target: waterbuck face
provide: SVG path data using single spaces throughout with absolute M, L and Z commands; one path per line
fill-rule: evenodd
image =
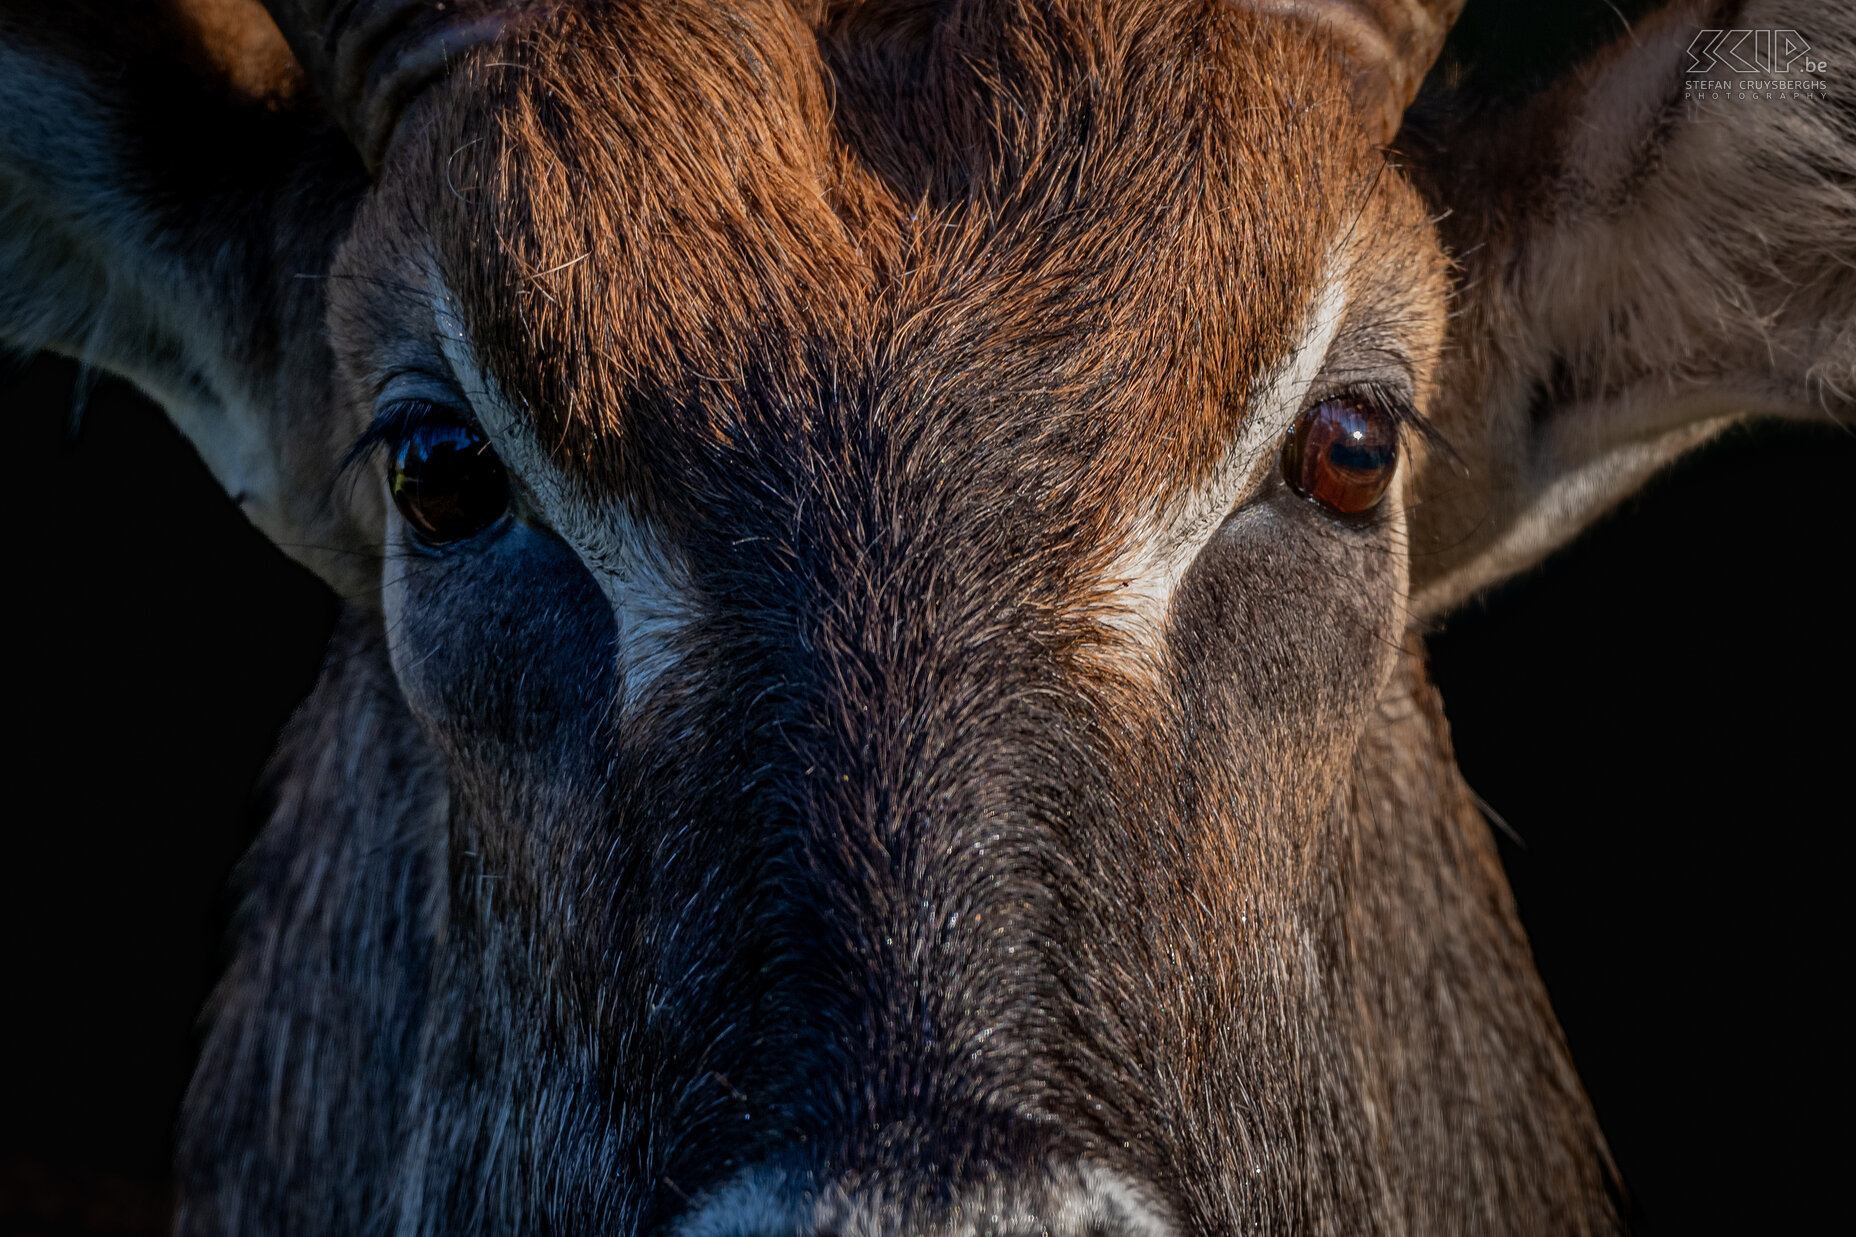
M 0 218 L 28 224 L 0 247 L 5 337 L 93 354 L 157 391 L 256 521 L 344 592 L 351 618 L 284 755 L 257 891 L 190 1107 L 182 1231 L 675 1232 L 690 1237 L 838 1234 L 1604 1231 L 1616 1224 L 1601 1141 L 1531 969 L 1485 830 L 1458 778 L 1412 633 L 1472 591 L 1535 560 L 1677 452 L 1749 413 L 1849 413 L 1856 208 L 1827 186 L 1856 175 L 1856 116 L 1707 109 L 1676 97 L 1698 6 L 1678 5 L 1494 125 L 1436 86 L 1390 156 L 1385 148 L 1460 4 L 634 5 L 278 1 L 294 59 L 256 87 L 221 73 L 186 97 L 267 158 L 188 197 L 157 172 L 176 154 L 137 126 L 135 59 L 99 27 L 5 17 L 0 104 L 76 112 L 97 176 L 50 157 L 40 127 L 0 124 Z M 233 3 L 177 5 L 189 64 L 256 65 L 277 31 Z M 1789 183 L 1794 217 L 1745 213 Z M 1696 193 L 1702 170 L 1766 190 Z M 1696 276 L 1693 254 L 1716 241 L 1728 257 Z M 1752 25 L 1805 27 L 1778 3 Z M 322 103 L 278 85 L 302 68 Z
M 588 1042 L 585 1087 L 637 1117 L 612 1138 L 674 1140 L 661 1174 L 690 1195 L 724 1186 L 765 1196 L 748 1229 L 848 1175 L 912 1196 L 1112 1167 L 1133 1181 L 1184 1169 L 1206 1150 L 1184 1143 L 1237 1080 L 1280 1068 L 1275 1017 L 1314 1017 L 1310 909 L 1325 898 L 1353 749 L 1398 656 L 1406 620 L 1405 491 L 1442 314 L 1441 258 L 1421 207 L 1354 123 L 1332 62 L 1237 10 L 961 29 L 870 64 L 869 34 L 850 23 L 814 33 L 773 7 L 715 18 L 671 9 L 528 33 L 460 71 L 412 124 L 336 264 L 330 302 L 346 391 L 398 506 L 384 526 L 383 610 L 397 683 L 446 760 L 457 846 L 481 929 L 525 942 L 497 982 L 541 985 L 521 1014 Z

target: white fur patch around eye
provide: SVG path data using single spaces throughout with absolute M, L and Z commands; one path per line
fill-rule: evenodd
M 531 490 L 554 532 L 572 547 L 593 576 L 612 609 L 618 633 L 622 709 L 635 710 L 657 680 L 678 662 L 676 637 L 689 620 L 693 609 L 683 562 L 652 527 L 636 518 L 618 496 L 592 498 L 566 474 L 527 418 L 517 413 L 509 399 L 481 368 L 454 303 L 442 286 L 435 298 L 435 319 L 441 350 L 457 382 L 504 463 Z
M 1240 435 L 1199 485 L 1170 496 L 1160 508 L 1140 515 L 1127 527 L 1121 550 L 1101 578 L 1112 599 L 1102 618 L 1109 627 L 1126 635 L 1137 649 L 1159 649 L 1171 601 L 1181 579 L 1238 503 L 1266 457 L 1276 451 L 1302 409 L 1324 365 L 1347 309 L 1347 289 L 1338 274 L 1327 275 L 1307 312 L 1301 335 L 1279 364 L 1253 387 Z

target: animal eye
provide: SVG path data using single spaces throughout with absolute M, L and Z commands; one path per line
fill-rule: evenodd
M 1330 398 L 1317 403 L 1300 416 L 1284 446 L 1281 460 L 1285 479 L 1295 492 L 1339 514 L 1360 514 L 1380 503 L 1394 474 L 1398 456 L 1398 425 L 1392 414 L 1367 402 L 1346 398 Z
M 388 470 L 389 487 L 398 510 L 420 538 L 430 544 L 447 544 L 473 536 L 495 522 L 508 507 L 510 485 L 503 465 L 481 433 L 467 425 L 449 419 L 424 418 L 409 426 L 393 447 Z

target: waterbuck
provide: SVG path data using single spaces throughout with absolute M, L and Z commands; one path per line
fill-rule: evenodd
M 692 1237 L 1616 1232 L 1608 1156 L 1532 966 L 1484 821 L 1459 777 L 1417 635 L 1457 604 L 1541 558 L 1674 457 L 1746 416 L 1856 416 L 1856 8 L 1785 0 L 1672 4 L 1523 102 L 1490 112 L 1426 77 L 1462 0 L 510 0 L 6 0 L 0 7 L 0 341 L 74 354 L 154 394 L 254 522 L 346 600 L 321 682 L 287 733 L 180 1143 L 180 1234 L 648 1233 Z M 1771 80 L 1691 83 L 1738 56 Z

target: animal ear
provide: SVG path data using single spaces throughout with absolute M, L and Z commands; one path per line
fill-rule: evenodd
M 363 591 L 367 578 L 356 504 L 379 500 L 360 486 L 336 492 L 343 431 L 332 414 L 332 366 L 323 323 L 323 275 L 368 181 L 344 134 L 308 96 L 302 74 L 265 10 L 246 0 L 195 0 L 134 4 L 89 0 L 0 2 L 0 345 L 59 352 L 130 379 L 158 402 L 259 529 L 348 594 Z
M 1540 561 L 1673 458 L 1741 419 L 1764 415 L 1849 421 L 1856 411 L 1856 7 L 1781 3 L 1713 4 L 1681 2 L 1664 9 L 1546 89 L 1509 108 L 1472 107 L 1464 91 L 1432 82 L 1398 138 L 1414 179 L 1433 199 L 1455 267 L 1455 302 L 1429 413 L 1451 450 L 1430 452 L 1419 468 L 1411 513 L 1414 616 L 1435 617 L 1484 587 Z M 1722 41 L 1763 60 L 1750 75 L 1706 52 Z
M 0 347 L 54 350 L 131 379 L 160 403 L 255 524 L 347 595 L 365 595 L 378 572 L 367 550 L 381 517 L 372 487 L 336 485 L 351 427 L 336 415 L 335 367 L 326 335 L 324 283 L 330 263 L 407 104 L 459 49 L 494 34 L 497 23 L 486 0 L 273 0 L 280 27 L 256 0 L 0 0 Z

